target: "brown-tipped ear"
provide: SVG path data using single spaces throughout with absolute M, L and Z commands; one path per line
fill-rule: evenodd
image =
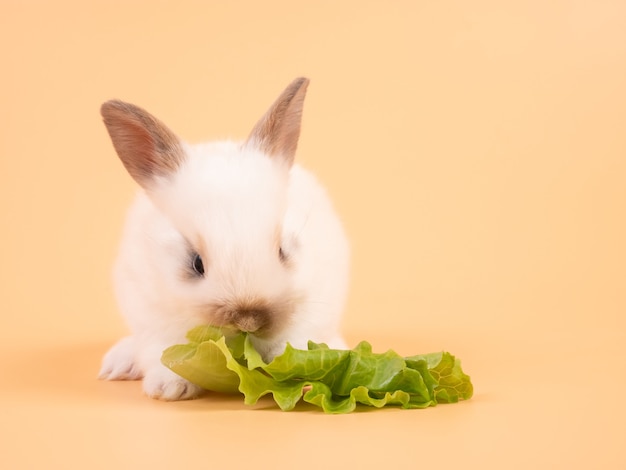
M 176 171 L 184 159 L 184 154 L 179 139 L 162 123 L 143 109 L 131 104 L 116 100 L 112 100 L 104 103 L 101 107 L 101 113 L 116 152 L 131 176 L 143 187 L 148 187 L 155 176 L 167 176 Z
M 309 79 L 301 77 L 296 79 L 287 87 L 255 126 L 245 144 L 257 147 L 270 156 L 283 158 L 288 165 L 292 164 L 294 159 L 300 132 L 302 111 Z

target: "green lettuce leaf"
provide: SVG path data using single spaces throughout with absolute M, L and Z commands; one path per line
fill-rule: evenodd
M 284 352 L 267 364 L 255 349 L 247 334 L 208 326 L 193 328 L 188 334 L 189 344 L 175 345 L 165 350 L 162 357 L 163 364 L 185 379 L 208 390 L 227 393 L 243 393 L 245 404 L 254 404 L 264 395 L 270 394 L 283 411 L 293 410 L 300 400 L 318 406 L 326 413 L 349 413 L 359 404 L 379 408 L 386 406 L 397 406 L 407 409 L 434 406 L 439 403 L 451 403 L 469 399 L 474 392 L 469 376 L 463 373 L 460 363 L 454 356 L 446 352 L 412 356 L 404 358 L 393 351 L 373 353 L 370 343 L 362 342 L 351 350 L 330 349 L 326 345 L 309 342 L 307 350 L 296 349 L 288 344 Z

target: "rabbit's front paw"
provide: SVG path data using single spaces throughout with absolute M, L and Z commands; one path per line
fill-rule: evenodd
M 196 398 L 202 394 L 203 389 L 189 382 L 163 366 L 159 366 L 146 372 L 143 382 L 143 390 L 149 397 L 169 401 L 184 400 Z
M 105 380 L 136 380 L 142 378 L 142 373 L 137 367 L 135 361 L 135 341 L 133 337 L 129 336 L 122 339 L 112 347 L 104 356 L 98 378 Z

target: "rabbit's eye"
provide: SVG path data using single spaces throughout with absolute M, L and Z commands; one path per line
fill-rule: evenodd
M 199 254 L 195 253 L 193 256 L 192 263 L 192 267 L 195 273 L 200 276 L 204 275 L 204 267 L 202 259 Z

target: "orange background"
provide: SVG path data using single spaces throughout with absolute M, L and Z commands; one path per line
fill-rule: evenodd
M 0 468 L 159 468 L 196 465 L 232 468 L 461 468 L 625 468 L 626 410 L 624 405 L 626 336 L 626 3 L 617 0 L 544 2 L 457 1 L 247 1 L 3 1 L 0 5 L 0 202 L 2 209 L 0 328 Z M 102 353 L 126 330 L 113 302 L 109 275 L 125 209 L 135 188 L 115 155 L 98 113 L 100 103 L 114 96 L 144 106 L 190 142 L 227 137 L 242 138 L 287 83 L 299 74 L 311 77 L 298 158 L 324 181 L 345 221 L 353 248 L 353 274 L 344 330 L 351 343 L 368 338 L 379 352 L 391 347 L 404 355 L 447 349 L 461 358 L 476 387 L 473 400 L 419 411 L 384 410 L 329 417 L 305 407 L 294 413 L 279 413 L 268 399 L 250 410 L 236 397 L 212 396 L 193 402 L 165 403 L 142 397 L 139 384 L 95 381 Z

